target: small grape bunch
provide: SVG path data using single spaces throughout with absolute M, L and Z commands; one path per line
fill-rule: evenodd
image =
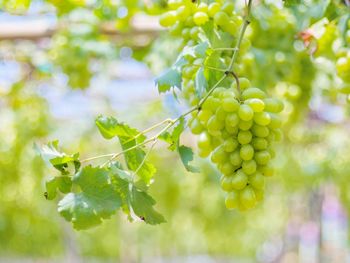
M 258 88 L 250 87 L 250 81 L 244 78 L 240 78 L 240 86 L 243 91 L 240 95 L 236 89 L 220 87 L 214 90 L 203 104 L 199 112 L 191 119 L 190 126 L 192 132 L 198 135 L 198 140 L 199 156 L 204 157 L 211 156 L 211 161 L 216 164 L 222 174 L 221 183 L 221 188 L 228 193 L 225 202 L 227 208 L 232 209 L 237 208 L 242 211 L 256 207 L 257 202 L 263 199 L 265 182 L 265 177 L 269 177 L 273 175 L 273 170 L 269 161 L 275 156 L 273 145 L 274 141 L 280 141 L 282 137 L 281 127 L 282 121 L 279 114 L 284 108 L 283 104 L 280 100 L 272 98 L 268 98 L 266 93 Z
M 169 28 L 172 35 L 182 38 L 183 44 L 181 48 L 185 46 L 193 46 L 200 42 L 200 38 L 199 36 L 203 31 L 201 27 L 210 21 L 213 21 L 216 27 L 218 27 L 222 30 L 233 35 L 236 35 L 242 22 L 242 18 L 235 13 L 233 3 L 229 1 L 224 1 L 224 3 L 217 1 L 215 1 L 209 4 L 202 2 L 198 3 L 190 0 L 170 0 L 168 3 L 169 11 L 160 16 L 159 22 L 161 26 Z

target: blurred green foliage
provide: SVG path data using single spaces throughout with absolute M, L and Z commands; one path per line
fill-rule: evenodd
M 73 88 L 89 88 L 92 77 L 111 77 L 106 69 L 116 60 L 122 60 L 121 49 L 126 46 L 134 47 L 129 39 L 123 39 L 124 43 L 114 42 L 99 30 L 101 22 L 112 21 L 117 29 L 126 32 L 130 32 L 130 18 L 139 13 L 158 14 L 167 5 L 162 1 L 122 1 L 116 5 L 114 1 L 93 1 L 89 6 L 83 1 L 42 1 L 46 4 L 54 6 L 59 20 L 69 25 L 57 31 L 50 42 L 38 46 L 25 41 L 0 43 L 1 60 L 8 52 L 23 68 L 17 81 L 8 86 L 0 86 L 0 261 L 4 258 L 18 257 L 58 259 L 85 257 L 89 258 L 118 260 L 122 262 L 151 261 L 156 257 L 171 257 L 202 254 L 228 259 L 232 257 L 250 259 L 255 263 L 258 252 L 266 242 L 285 235 L 286 229 L 296 212 L 295 203 L 301 200 L 305 201 L 299 215 L 305 220 L 321 220 L 321 215 L 313 210 L 313 196 L 320 193 L 325 195 L 327 187 L 334 186 L 342 201 L 343 206 L 350 210 L 350 197 L 347 184 L 350 173 L 349 169 L 348 106 L 338 91 L 343 84 L 339 79 L 334 65 L 335 55 L 330 43 L 324 40 L 315 56 L 329 58 L 316 61 L 310 58 L 308 52 L 298 34 L 326 14 L 331 20 L 341 4 L 339 0 L 326 8 L 320 4 L 310 16 L 308 5 L 291 3 L 291 9 L 282 9 L 273 5 L 262 5 L 255 7 L 250 36 L 252 43 L 252 51 L 240 59 L 244 66 L 242 71 L 253 83 L 284 99 L 287 105 L 285 113 L 286 125 L 284 142 L 279 147 L 275 163 L 277 175 L 268 186 L 266 200 L 256 210 L 243 214 L 227 211 L 223 204 L 223 194 L 219 189 L 219 173 L 205 160 L 196 160 L 203 173 L 197 174 L 187 174 L 176 155 L 161 147 L 152 153 L 151 159 L 157 166 L 156 181 L 151 187 L 151 193 L 158 202 L 157 209 L 164 214 L 168 223 L 155 227 L 145 225 L 141 222 L 127 223 L 124 215 L 118 214 L 98 228 L 82 232 L 76 232 L 57 214 L 55 204 L 46 201 L 44 195 L 45 181 L 52 173 L 34 152 L 33 145 L 61 135 L 67 138 L 71 130 L 78 130 L 75 138 L 66 139 L 70 149 L 96 153 L 113 152 L 116 146 L 101 141 L 96 130 L 92 125 L 80 125 L 81 117 L 73 117 L 67 122 L 53 115 L 46 97 L 41 94 L 43 82 L 49 90 L 56 85 L 55 78 L 62 73 L 67 77 L 67 86 Z M 151 69 L 158 72 L 174 60 L 168 51 L 177 49 L 178 40 L 162 35 L 155 42 L 133 50 L 134 57 L 147 61 Z M 170 107 L 159 106 L 159 101 L 154 102 L 137 121 L 144 129 L 154 121 L 165 116 Z M 12 12 L 23 12 L 30 6 L 30 1 L 0 1 L 0 7 Z M 109 98 L 102 98 L 107 113 L 119 112 L 110 105 Z M 188 133 L 183 137 L 187 144 L 192 144 L 192 137 Z M 132 100 L 126 113 L 134 114 Z M 64 87 L 62 92 L 69 94 L 76 92 Z M 348 42 L 341 47 L 349 48 Z M 88 96 L 88 90 L 81 96 Z M 94 103 L 90 97 L 88 103 Z

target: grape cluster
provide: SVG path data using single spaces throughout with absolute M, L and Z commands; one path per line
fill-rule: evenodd
M 176 37 L 181 39 L 180 50 L 198 45 L 206 38 L 205 26 L 210 23 L 210 30 L 215 30 L 219 34 L 227 34 L 236 38 L 243 20 L 234 10 L 234 4 L 229 1 L 216 1 L 209 4 L 203 2 L 187 0 L 170 0 L 168 3 L 169 11 L 160 16 L 160 25 L 169 28 L 171 34 Z M 201 67 L 206 66 L 207 60 L 202 57 L 190 57 L 186 57 L 188 64 L 182 68 L 182 96 L 191 106 L 195 105 L 199 102 L 199 98 L 195 96 L 195 75 Z M 232 57 L 232 51 L 228 50 L 218 52 L 217 61 L 217 65 L 221 65 L 222 68 L 227 68 Z M 250 47 L 250 41 L 244 38 L 240 50 L 241 55 Z
M 234 6 L 232 2 L 227 2 L 223 4 L 216 2 L 209 4 L 203 2 L 197 3 L 190 0 L 174 0 L 168 2 L 169 11 L 160 16 L 160 24 L 165 27 L 169 27 L 173 36 L 181 36 L 183 43 L 182 47 L 186 45 L 191 46 L 196 45 L 200 39 L 199 37 L 203 26 L 210 21 L 212 21 L 224 31 L 233 35 L 236 35 L 242 22 L 242 18 L 234 12 Z
M 207 157 L 211 154 L 211 161 L 216 164 L 218 168 L 223 175 L 221 179 L 221 186 L 224 191 L 228 192 L 225 203 L 228 209 L 238 208 L 240 210 L 246 210 L 255 207 L 258 201 L 262 200 L 264 192 L 265 178 L 273 175 L 273 171 L 269 161 L 274 157 L 273 142 L 281 140 L 282 134 L 280 129 L 282 121 L 278 113 L 283 110 L 283 103 L 277 99 L 268 98 L 265 92 L 257 88 L 250 87 L 250 82 L 244 78 L 240 78 L 240 86 L 243 91 L 241 95 L 234 87 L 228 88 L 220 87 L 216 89 L 212 93 L 203 104 L 199 112 L 191 120 L 190 125 L 191 131 L 195 134 L 199 135 L 198 142 L 199 153 L 201 157 Z

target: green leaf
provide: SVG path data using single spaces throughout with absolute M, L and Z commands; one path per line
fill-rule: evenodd
M 226 32 L 220 31 L 217 30 L 214 25 L 213 21 L 211 21 L 202 26 L 202 27 L 204 31 L 204 37 L 202 37 L 202 41 L 204 41 L 209 44 L 209 45 L 212 49 L 219 48 L 225 48 L 230 47 L 234 44 L 234 39 L 232 35 Z
M 139 143 L 140 142 L 142 142 L 147 138 L 143 135 L 140 135 L 140 132 L 135 129 L 130 127 L 127 125 L 123 123 L 118 122 L 115 118 L 111 117 L 106 117 L 99 115 L 95 122 L 102 136 L 106 139 L 111 139 L 115 137 L 127 137 L 131 138 L 136 136 L 139 135 L 137 139 Z
M 45 197 L 49 200 L 53 200 L 57 195 L 57 190 L 58 190 L 63 193 L 68 193 L 71 191 L 72 183 L 71 178 L 67 176 L 57 176 L 59 177 L 55 177 L 46 182 L 46 188 Z
M 178 147 L 178 151 L 180 155 L 182 163 L 183 163 L 187 171 L 194 173 L 198 173 L 199 171 L 200 170 L 196 167 L 191 166 L 189 163 L 192 161 L 193 161 L 193 153 L 192 149 L 186 146 L 182 145 Z
M 164 72 L 155 80 L 159 93 L 167 92 L 168 91 L 173 88 L 176 88 L 181 89 L 181 73 L 178 69 L 170 68 Z
M 50 163 L 58 170 L 64 175 L 68 175 L 70 173 L 69 170 L 69 165 L 71 164 L 74 166 L 75 172 L 80 168 L 79 153 L 76 153 L 71 155 L 67 155 L 67 154 L 60 151 L 58 146 L 59 142 L 57 140 L 50 142 L 46 145 L 45 145 L 40 148 L 39 146 L 35 144 L 34 147 L 35 149 L 38 153 L 45 161 Z
M 125 160 L 129 169 L 133 171 L 137 171 L 137 175 L 148 185 L 156 171 L 156 169 L 150 162 L 144 161 L 146 154 L 141 146 L 137 147 L 137 145 L 145 141 L 146 137 L 144 135 L 140 135 L 140 132 L 135 129 L 128 126 L 127 124 L 118 122 L 115 118 L 111 117 L 105 117 L 99 116 L 96 121 L 96 125 L 97 125 L 101 133 L 105 138 L 110 139 L 116 136 L 118 137 L 122 147 L 124 154 Z M 132 151 L 128 149 L 133 148 Z
M 101 224 L 103 219 L 110 218 L 121 205 L 121 198 L 118 192 L 116 192 L 109 178 L 109 170 L 102 168 L 96 168 L 89 166 L 85 167 L 73 177 L 73 184 L 79 186 L 82 192 L 77 193 L 70 193 L 61 200 L 58 205 L 58 211 L 66 220 L 72 222 L 74 228 L 78 230 L 87 229 Z
M 196 94 L 199 98 L 203 98 L 202 97 L 208 87 L 208 83 L 204 75 L 204 68 L 202 67 L 197 71 L 195 79 L 195 86 Z
M 147 223 L 147 224 L 154 225 L 166 222 L 164 218 L 159 212 L 155 211 L 153 207 L 156 203 L 154 199 L 149 195 L 145 192 L 140 190 L 135 187 L 133 187 L 131 192 L 131 196 L 130 200 L 132 208 L 134 212 L 139 218 Z
M 156 85 L 158 88 L 159 93 L 166 92 L 172 89 L 177 88 L 181 91 L 182 76 L 181 71 L 183 66 L 187 64 L 188 62 L 182 53 L 178 56 L 178 57 L 176 61 L 172 66 L 172 67 L 165 71 L 157 78 L 155 80 Z
M 205 41 L 197 45 L 189 47 L 186 46 L 184 50 L 180 53 L 179 58 L 180 58 L 184 59 L 181 61 L 185 61 L 186 63 L 182 65 L 182 66 L 188 63 L 185 57 L 188 56 L 194 57 L 195 58 L 202 57 L 202 58 L 212 51 L 209 47 L 209 43 Z M 181 59 L 177 59 L 179 60 Z
M 180 137 L 185 128 L 185 120 L 182 116 L 182 118 L 180 118 L 178 125 L 173 129 L 171 133 L 167 132 L 165 132 L 158 138 L 168 143 L 169 145 L 168 149 L 172 150 L 172 151 L 176 150 Z
M 122 201 L 122 206 L 124 213 L 128 215 L 129 220 L 132 220 L 131 213 L 132 212 L 139 218 L 147 223 L 152 225 L 159 224 L 165 221 L 164 217 L 159 213 L 155 211 L 153 207 L 156 203 L 152 197 L 147 194 L 146 190 L 143 190 L 131 181 L 129 179 L 125 179 L 125 173 L 128 173 L 118 168 L 117 169 L 113 169 L 112 182 L 116 190 L 120 194 Z
M 124 213 L 128 216 L 129 221 L 132 221 L 132 219 L 130 211 L 130 186 L 132 182 L 132 178 L 130 174 L 128 172 L 118 168 L 119 167 L 111 166 L 112 177 L 111 178 L 112 183 L 115 188 L 115 189 L 119 194 L 121 198 L 122 204 L 122 209 Z

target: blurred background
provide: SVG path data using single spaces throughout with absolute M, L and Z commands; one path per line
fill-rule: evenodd
M 142 130 L 165 118 L 178 116 L 186 108 L 186 104 L 177 102 L 171 94 L 158 95 L 153 79 L 175 60 L 180 40 L 172 37 L 158 25 L 157 16 L 167 8 L 166 0 L 141 1 L 137 0 L 80 0 L 58 1 L 0 0 L 0 262 L 286 262 L 349 262 L 348 226 L 350 162 L 350 149 L 348 111 L 347 101 L 338 93 L 339 83 L 332 57 L 316 53 L 312 59 L 302 41 L 297 36 L 302 30 L 323 16 L 321 3 L 310 1 L 293 9 L 281 8 L 281 1 L 260 1 L 253 9 L 254 20 L 248 34 L 253 48 L 242 59 L 242 74 L 250 79 L 254 85 L 284 100 L 285 139 L 278 147 L 274 164 L 276 168 L 275 177 L 268 181 L 264 202 L 251 212 L 242 213 L 225 210 L 224 195 L 219 186 L 219 173 L 208 160 L 198 158 L 194 161 L 201 167 L 201 174 L 188 174 L 176 155 L 160 144 L 150 157 L 158 169 L 151 192 L 157 202 L 157 209 L 165 216 L 167 223 L 156 226 L 145 225 L 141 222 L 129 223 L 121 212 L 95 229 L 77 232 L 57 212 L 55 203 L 44 199 L 45 181 L 55 172 L 45 166 L 33 149 L 33 143 L 42 144 L 57 138 L 68 152 L 80 151 L 83 158 L 114 151 L 116 146 L 102 139 L 94 125 L 94 120 L 99 114 L 112 115 Z M 193 134 L 185 133 L 183 141 L 195 147 Z M 311 5 L 320 12 L 308 12 Z M 237 1 L 238 8 L 245 1 Z

